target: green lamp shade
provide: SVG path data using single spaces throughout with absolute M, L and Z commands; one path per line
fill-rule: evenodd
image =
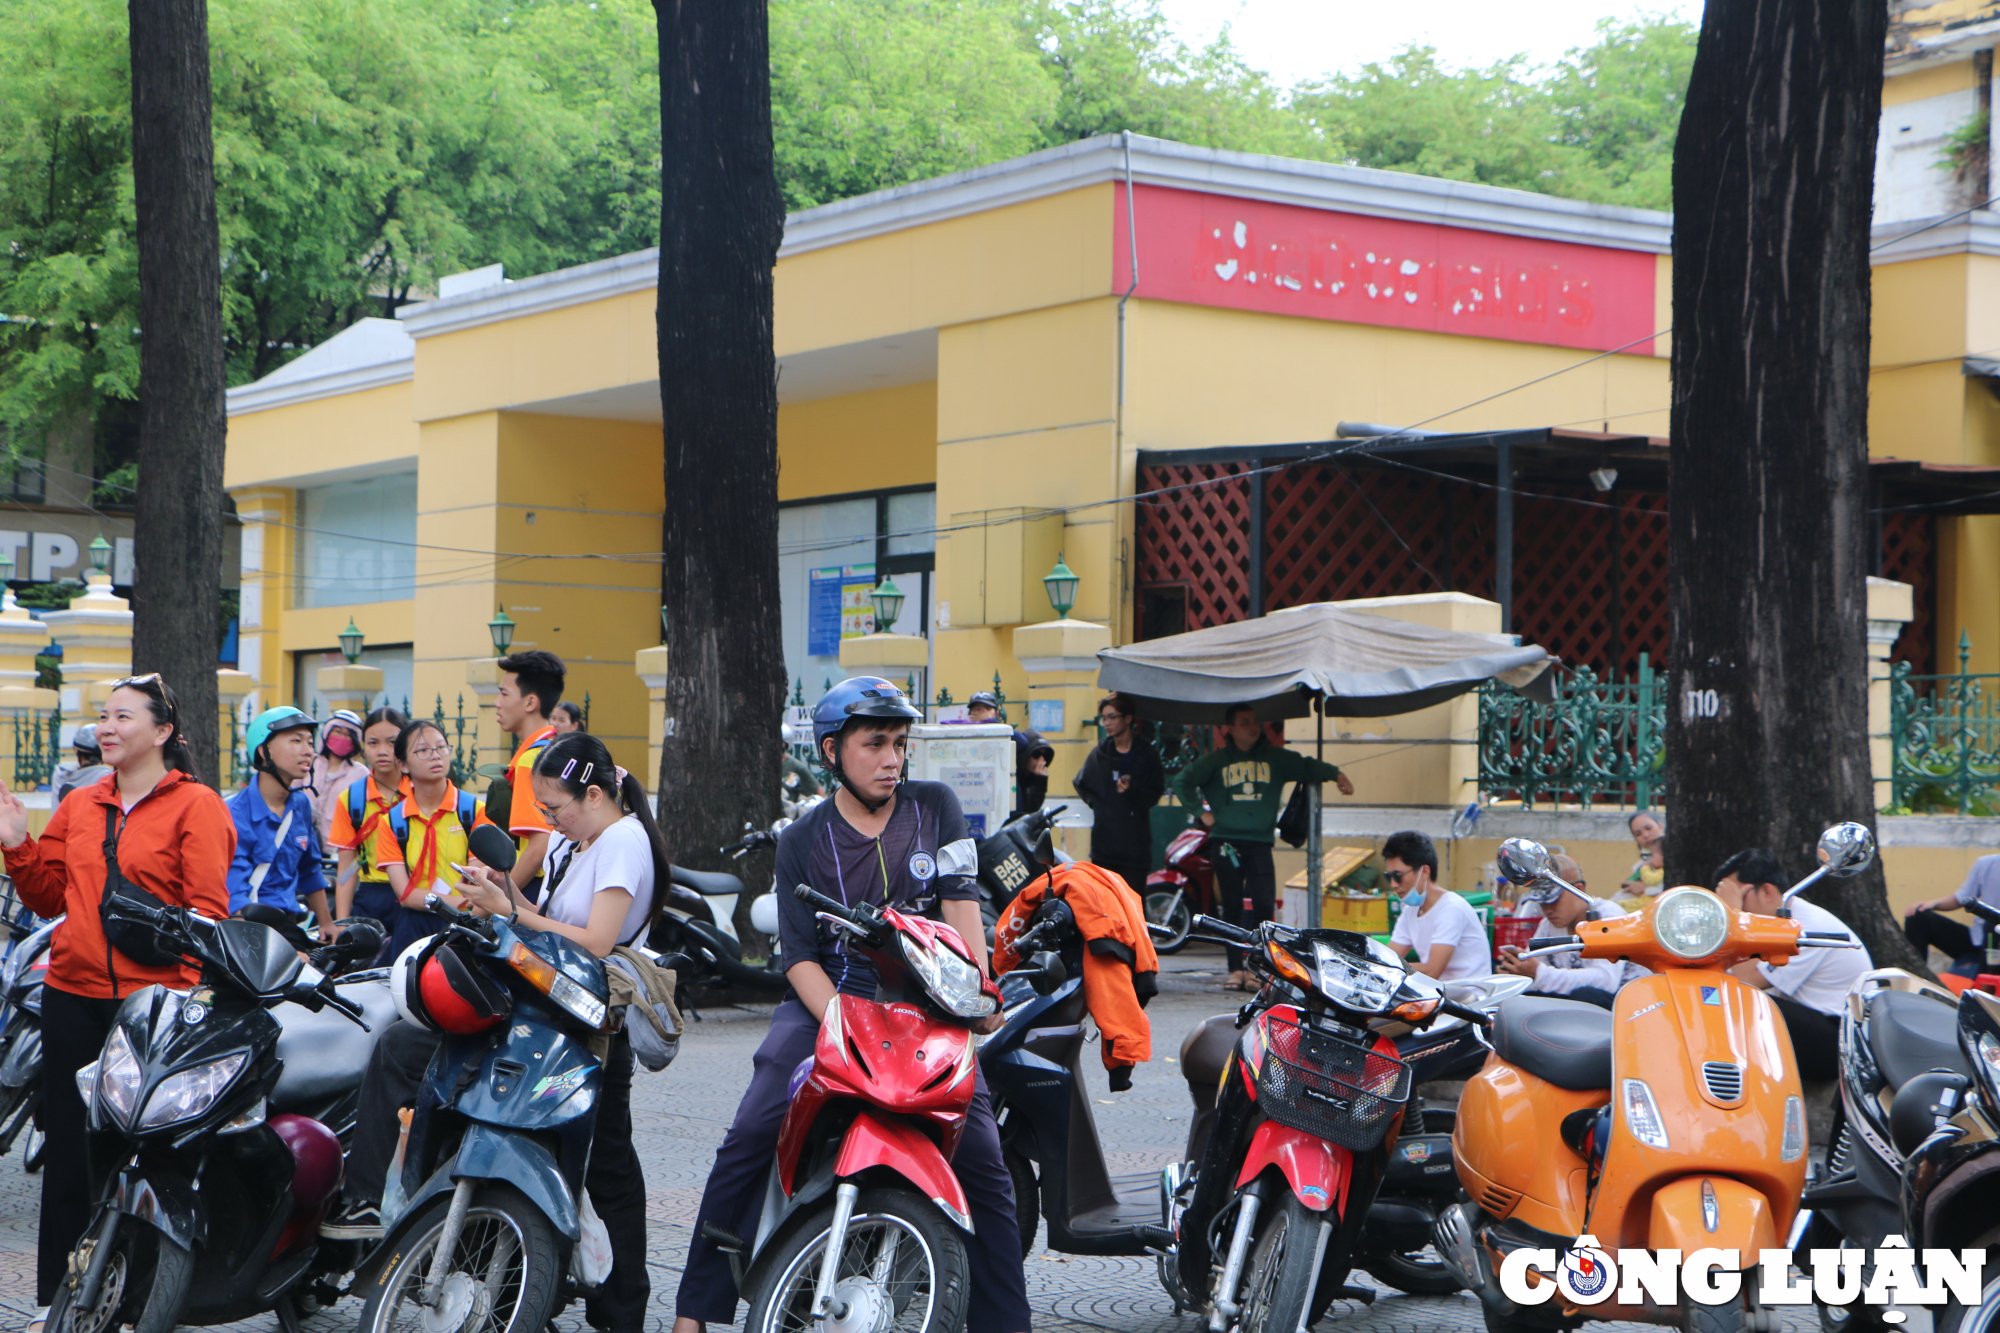
M 351 617 L 349 623 L 339 634 L 340 651 L 350 666 L 356 664 L 361 656 L 364 644 L 364 634 Z
M 870 594 L 874 612 L 876 633 L 891 633 L 906 600 L 905 595 L 889 577 L 885 576 L 882 581 Z
M 1056 565 L 1043 580 L 1051 606 L 1058 618 L 1066 618 L 1074 605 L 1077 586 L 1079 581 L 1077 574 L 1069 568 L 1060 554 Z
M 496 657 L 506 655 L 513 639 L 515 627 L 515 623 L 502 608 L 496 608 L 495 616 L 488 623 L 489 632 Z
M 90 565 L 98 572 L 108 571 L 112 560 L 113 547 L 103 535 L 99 534 L 88 546 Z

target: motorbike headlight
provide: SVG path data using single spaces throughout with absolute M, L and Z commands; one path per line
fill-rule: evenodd
M 1320 990 L 1325 997 L 1339 1006 L 1363 1013 L 1379 1013 L 1387 1008 L 1404 975 L 1400 967 L 1391 974 L 1389 969 L 1375 964 L 1360 962 L 1325 943 L 1317 943 L 1315 947 Z
M 182 1070 L 161 1081 L 147 1100 L 138 1128 L 142 1130 L 158 1128 L 196 1117 L 207 1111 L 228 1088 L 247 1061 L 247 1052 L 236 1052 L 222 1058 Z
M 138 1110 L 138 1102 L 143 1082 L 143 1076 L 135 1050 L 125 1029 L 118 1026 L 108 1040 L 100 1059 L 96 1088 L 113 1117 L 122 1125 L 130 1126 Z
M 1700 888 L 1672 890 L 1662 897 L 1655 909 L 1654 932 L 1660 944 L 1679 957 L 1692 960 L 1707 957 L 1721 947 L 1727 936 L 1730 923 L 1730 911 L 1718 898 Z
M 75 1078 L 80 1097 L 87 1111 L 93 1101 L 99 1078 L 100 1061 L 93 1061 L 78 1069 Z
M 949 1013 L 960 1018 L 981 1018 L 993 1014 L 997 1008 L 994 999 L 983 992 L 978 967 L 943 947 L 927 947 L 906 934 L 898 940 L 904 960 L 934 1000 Z
M 609 1013 L 607 1003 L 518 940 L 510 951 L 509 962 L 516 972 L 561 1007 L 592 1029 L 602 1029 Z

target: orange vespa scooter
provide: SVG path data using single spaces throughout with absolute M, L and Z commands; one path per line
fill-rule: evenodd
M 1631 1319 L 1712 1333 L 1766 1325 L 1753 1306 L 1760 1251 L 1780 1248 L 1793 1222 L 1808 1169 L 1806 1119 L 1789 1032 L 1771 999 L 1726 970 L 1751 958 L 1779 964 L 1804 947 L 1856 947 L 1845 933 L 1806 933 L 1792 920 L 1733 912 L 1705 888 L 1671 888 L 1640 914 L 1578 924 L 1577 931 L 1522 956 L 1570 952 L 1637 963 L 1653 970 L 1621 988 L 1613 1010 L 1553 997 L 1519 996 L 1499 1006 L 1487 1063 L 1463 1089 L 1453 1141 L 1457 1172 L 1470 1200 L 1444 1212 L 1437 1226 L 1438 1253 L 1481 1298 L 1489 1330 L 1570 1328 L 1587 1319 Z M 1737 1254 L 1742 1294 L 1734 1307 L 1661 1302 L 1629 1281 L 1578 1299 L 1577 1274 L 1606 1273 L 1574 1243 L 1587 1234 L 1601 1251 L 1717 1249 Z M 1855 875 L 1873 859 L 1873 837 L 1858 823 L 1829 829 L 1818 844 L 1821 866 L 1784 896 L 1788 900 L 1826 875 Z M 1546 1304 L 1516 1303 L 1498 1279 L 1508 1253 L 1524 1249 L 1554 1252 L 1571 1271 L 1566 1291 L 1547 1270 L 1531 1266 L 1521 1281 L 1553 1287 Z M 1545 848 L 1511 838 L 1499 849 L 1499 866 L 1510 881 L 1551 883 L 1578 892 L 1551 873 Z

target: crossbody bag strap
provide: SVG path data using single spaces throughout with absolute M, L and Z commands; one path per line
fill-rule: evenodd
M 272 866 L 273 861 L 265 861 L 254 868 L 249 877 L 249 901 L 253 903 L 260 901 L 260 889 Z M 288 803 L 284 816 L 274 835 L 273 844 L 273 853 L 274 857 L 282 847 L 285 838 L 293 821 L 294 811 Z

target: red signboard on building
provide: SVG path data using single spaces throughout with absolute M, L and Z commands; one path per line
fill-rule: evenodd
M 1154 186 L 1135 188 L 1141 298 L 1592 350 L 1652 353 L 1658 263 L 1651 253 L 1519 237 L 1431 223 L 1380 218 Z M 1114 288 L 1130 286 L 1131 248 L 1123 199 L 1115 212 Z

